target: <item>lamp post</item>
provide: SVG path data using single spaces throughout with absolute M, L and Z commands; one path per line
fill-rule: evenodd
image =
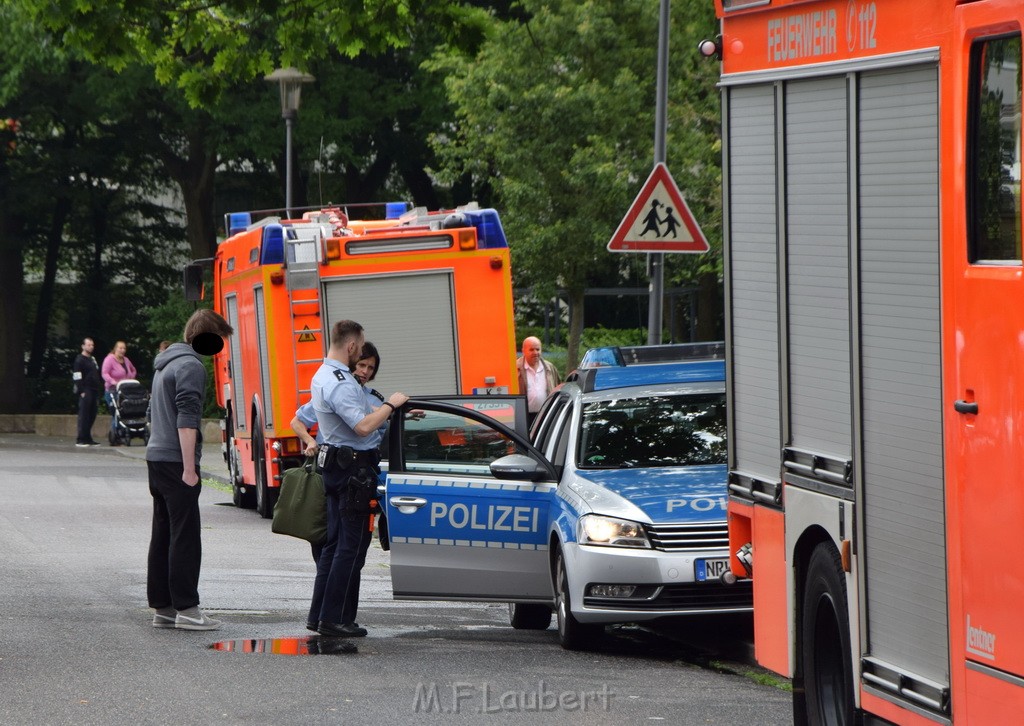
M 285 204 L 287 217 L 291 218 L 292 200 L 292 132 L 300 103 L 301 88 L 304 83 L 309 83 L 315 80 L 313 76 L 291 67 L 282 69 L 277 69 L 265 77 L 266 82 L 279 82 L 282 116 L 286 124 L 286 177 Z

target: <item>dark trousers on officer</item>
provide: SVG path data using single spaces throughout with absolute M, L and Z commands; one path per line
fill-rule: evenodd
M 356 515 L 348 514 L 343 510 L 342 503 L 345 497 L 345 484 L 339 484 L 340 480 L 348 481 L 348 470 L 323 470 L 327 504 L 328 524 L 326 541 L 320 553 L 308 622 L 312 623 L 325 622 L 339 624 L 348 624 L 356 622 L 361 577 L 361 573 L 372 536 L 369 515 L 363 514 Z
M 149 606 L 156 609 L 171 606 L 180 611 L 199 605 L 198 585 L 201 563 L 201 537 L 200 514 L 198 502 L 202 484 L 190 487 L 182 481 L 183 464 L 179 462 L 155 462 L 148 463 L 150 490 L 154 504 L 151 539 L 148 558 L 147 593 Z
M 96 418 L 98 410 L 98 403 L 97 392 L 90 389 L 84 389 L 79 396 L 79 403 L 77 427 L 77 443 L 84 444 L 93 442 L 91 430 Z

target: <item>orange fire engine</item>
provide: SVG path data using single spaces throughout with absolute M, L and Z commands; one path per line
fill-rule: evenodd
M 249 213 L 227 215 L 230 236 L 219 245 L 213 263 L 214 306 L 236 330 L 225 350 L 214 359 L 218 402 L 227 411 L 223 423 L 226 456 L 238 506 L 254 506 L 263 517 L 270 517 L 284 470 L 301 463 L 301 444 L 289 424 L 299 406 L 309 400 L 309 385 L 327 350 L 331 324 L 344 318 L 358 321 L 381 352 L 382 363 L 372 386 L 388 393 L 398 389 L 411 395 L 517 393 L 510 257 L 498 213 L 471 205 L 446 212 L 428 212 L 401 204 L 386 204 L 387 219 L 354 219 L 348 215 L 369 214 L 385 205 L 358 205 L 307 212 L 299 220 L 268 216 L 254 223 Z
M 1024 5 L 1020 0 L 715 0 L 722 35 L 701 48 L 721 55 L 722 69 L 728 386 L 730 406 L 730 537 L 734 548 L 733 574 L 753 577 L 756 657 L 761 664 L 793 679 L 796 722 L 842 724 L 875 717 L 897 723 L 1000 724 L 1024 720 L 1024 633 L 1019 613 L 1024 597 L 1024 564 L 1015 556 L 1024 519 L 1024 443 L 1024 385 L 1024 277 L 1021 199 L 1022 32 Z

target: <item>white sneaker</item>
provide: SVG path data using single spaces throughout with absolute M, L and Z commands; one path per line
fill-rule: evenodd
M 210 618 L 199 609 L 197 617 L 185 615 L 182 611 L 177 613 L 174 627 L 178 629 L 200 631 L 206 631 L 219 629 L 222 625 L 222 621 Z

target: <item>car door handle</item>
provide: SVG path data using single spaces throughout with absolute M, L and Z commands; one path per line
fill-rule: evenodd
M 427 504 L 427 500 L 419 497 L 403 496 L 394 496 L 389 499 L 389 503 L 401 513 L 406 514 L 411 514 L 420 508 Z
M 956 400 L 954 403 L 954 408 L 958 413 L 965 414 L 978 414 L 978 404 L 975 402 L 969 402 L 965 400 Z

